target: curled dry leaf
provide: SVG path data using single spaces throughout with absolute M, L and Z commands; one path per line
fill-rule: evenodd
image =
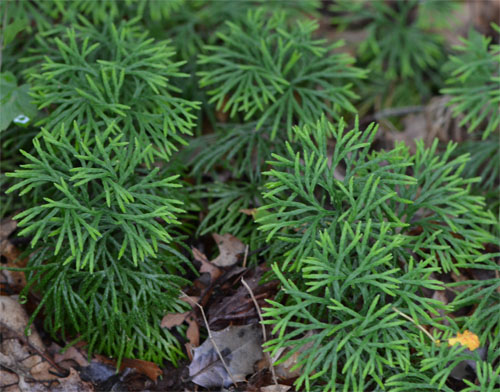
M 200 338 L 199 327 L 198 323 L 194 317 L 190 316 L 187 319 L 188 324 L 189 324 L 188 328 L 186 332 L 186 335 L 192 347 L 198 347 L 200 343 Z
M 223 330 L 212 332 L 212 337 L 228 368 L 230 375 L 226 370 L 211 340 L 207 339 L 201 346 L 193 350 L 194 354 L 193 360 L 189 366 L 189 374 L 193 382 L 206 388 L 219 387 L 223 386 L 227 387 L 233 383 L 232 378 L 237 382 L 244 381 L 246 376 L 254 372 L 254 364 L 261 359 L 263 355 L 261 346 L 262 342 L 262 335 L 260 326 L 256 324 L 244 326 L 231 326 Z
M 15 230 L 17 227 L 17 222 L 12 220 L 2 220 L 0 223 L 0 254 L 5 260 L 3 267 L 13 267 L 17 268 L 26 266 L 27 259 L 23 260 L 18 259 L 21 253 L 10 241 L 9 237 Z M 5 285 L 15 292 L 20 292 L 25 287 L 26 283 L 24 272 L 19 271 L 1 270 L 0 283 L 2 289 Z
M 212 235 L 217 244 L 220 253 L 218 257 L 210 262 L 215 265 L 221 267 L 227 267 L 235 264 L 239 259 L 239 255 L 245 251 L 245 245 L 236 237 L 230 234 L 219 235 L 214 232 Z
M 138 359 L 134 359 L 124 358 L 121 363 L 120 368 L 120 372 L 124 371 L 127 368 L 134 369 L 141 374 L 145 375 L 153 381 L 156 382 L 158 378 L 162 373 L 162 371 L 157 364 L 152 362 Z M 95 357 L 105 364 L 116 368 L 116 361 L 114 360 L 98 354 L 96 354 Z
M 222 270 L 208 261 L 207 257 L 201 252 L 197 249 L 193 247 L 192 250 L 194 259 L 202 264 L 200 269 L 200 273 L 202 273 L 206 272 L 210 274 L 210 278 L 212 282 L 216 280 L 218 277 L 222 275 Z

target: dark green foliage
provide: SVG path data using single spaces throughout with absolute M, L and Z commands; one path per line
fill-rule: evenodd
M 263 195 L 267 201 L 265 208 L 271 213 L 260 219 L 261 229 L 268 232 L 267 240 L 276 237 L 290 244 L 290 249 L 285 255 L 283 268 L 298 269 L 301 265 L 301 260 L 311 254 L 320 229 L 335 230 L 334 222 L 343 221 L 354 222 L 373 220 L 372 230 L 374 236 L 383 221 L 407 234 L 406 240 L 407 252 L 420 252 L 425 247 L 445 271 L 453 268 L 452 256 L 460 260 L 471 257 L 478 253 L 475 249 L 493 238 L 480 225 L 494 223 L 492 216 L 482 210 L 483 204 L 482 198 L 468 194 L 468 185 L 477 180 L 460 178 L 460 174 L 467 160 L 466 156 L 448 159 L 455 146 L 449 145 L 446 154 L 440 158 L 435 153 L 437 144 L 427 150 L 419 143 L 416 155 L 411 156 L 405 146 L 401 144 L 391 151 L 369 152 L 376 130 L 372 125 L 363 133 L 356 128 L 346 133 L 342 124 L 337 129 L 323 120 L 312 128 L 295 129 L 303 153 L 297 152 L 287 143 L 287 154 L 274 156 L 273 169 L 266 173 L 272 180 L 266 184 L 268 191 Z M 327 149 L 327 136 L 335 137 L 335 145 L 330 160 Z M 413 235 L 414 229 L 426 234 Z
M 265 279 L 277 278 L 281 289 L 265 311 L 265 322 L 274 325 L 274 336 L 266 343 L 269 350 L 291 349 L 282 360 L 298 353 L 297 391 L 450 390 L 454 367 L 464 360 L 477 361 L 477 383 L 466 380 L 467 390 L 492 391 L 500 385 L 498 254 L 491 254 L 500 226 L 491 211 L 498 211 L 499 151 L 497 142 L 500 52 L 491 40 L 472 31 L 443 68 L 447 48 L 439 31 L 455 5 L 452 0 L 335 1 L 332 7 L 320 1 L 211 0 L 38 1 L 2 1 L 2 72 L 0 104 L 2 216 L 16 214 L 21 235 L 29 238 L 28 285 L 20 295 L 24 301 L 30 291 L 42 300 L 29 322 L 42 314 L 46 331 L 65 342 L 86 341 L 90 350 L 119 358 L 129 357 L 176 363 L 184 353 L 177 339 L 184 331 L 160 329 L 161 318 L 168 312 L 183 312 L 187 306 L 178 296 L 193 274 L 187 255 L 195 234 L 232 233 L 249 245 L 248 264 L 267 262 L 272 266 Z M 460 145 L 417 144 L 413 155 L 403 143 L 387 151 L 378 149 L 377 125 L 360 130 L 355 114 L 375 116 L 383 106 L 419 105 L 445 85 L 456 114 L 473 135 Z M 311 18 L 320 7 L 333 11 L 335 25 L 367 32 L 355 59 L 341 50 L 342 42 L 320 38 L 339 33 Z M 485 356 L 447 345 L 447 339 L 466 328 L 479 336 Z M 431 296 L 437 289 L 456 295 L 446 305 Z M 465 280 L 444 284 L 440 274 L 465 276 Z M 24 127 L 12 120 L 21 113 L 32 120 Z M 347 131 L 342 115 L 356 123 Z
M 344 26 L 361 21 L 368 31 L 367 39 L 363 41 L 359 48 L 360 60 L 375 71 L 383 72 L 388 80 L 411 78 L 422 81 L 424 73 L 429 69 L 437 67 L 439 59 L 442 57 L 441 36 L 426 30 L 431 19 L 430 14 L 434 13 L 434 21 L 438 11 L 445 13 L 453 2 L 406 0 L 393 2 L 377 1 L 352 1 L 336 0 L 332 10 L 346 13 L 334 19 L 334 23 Z M 428 7 L 433 5 L 438 6 L 433 9 Z
M 232 118 L 240 113 L 245 121 L 257 118 L 256 130 L 269 121 L 271 141 L 275 138 L 279 128 L 284 126 L 290 134 L 292 125 L 305 123 L 316 120 L 323 112 L 337 118 L 340 111 L 355 111 L 351 101 L 358 97 L 352 90 L 352 81 L 364 77 L 364 71 L 350 66 L 353 60 L 350 56 L 333 52 L 341 43 L 326 46 L 325 40 L 314 40 L 311 34 L 319 27 L 315 21 L 297 21 L 293 28 L 288 27 L 284 13 L 277 12 L 269 17 L 262 8 L 247 14 L 246 18 L 239 23 L 227 22 L 230 30 L 226 33 L 219 33 L 218 38 L 222 41 L 222 45 L 208 45 L 204 47 L 207 54 L 199 56 L 199 64 L 205 68 L 199 72 L 201 86 L 210 88 L 207 93 L 212 96 L 209 102 L 216 102 L 218 110 L 229 113 Z
M 443 21 L 449 20 L 449 14 L 456 5 L 454 1 L 428 0 L 424 1 L 408 0 L 386 1 L 382 0 L 368 1 L 335 0 L 330 9 L 335 13 L 333 24 L 341 29 L 348 27 L 355 30 L 363 29 L 367 36 L 362 40 L 357 49 L 358 56 L 356 65 L 371 70 L 368 78 L 359 88 L 362 100 L 360 113 L 364 113 L 367 107 L 375 105 L 376 109 L 383 107 L 414 105 L 420 104 L 423 98 L 431 97 L 432 89 L 442 86 L 442 78 L 438 71 L 444 59 L 445 48 L 442 35 L 438 34 L 436 30 L 443 27 Z
M 245 231 L 255 230 L 251 217 L 243 216 L 240 210 L 258 207 L 263 203 L 260 194 L 262 183 L 261 171 L 266 167 L 265 161 L 271 152 L 282 152 L 286 136 L 293 138 L 292 125 L 315 121 L 323 112 L 336 118 L 340 113 L 355 110 L 351 102 L 357 97 L 352 88 L 352 83 L 364 77 L 364 72 L 352 66 L 353 58 L 337 50 L 341 43 L 326 45 L 325 41 L 312 38 L 317 26 L 316 21 L 300 20 L 289 23 L 289 12 L 275 12 L 270 14 L 267 8 L 259 8 L 248 12 L 244 18 L 226 23 L 226 30 L 216 34 L 221 43 L 204 46 L 205 53 L 199 56 L 198 66 L 202 69 L 199 73 L 200 85 L 207 88 L 207 92 L 221 113 L 227 113 L 232 123 L 216 125 L 213 147 L 202 149 L 193 164 L 193 174 L 212 173 L 220 163 L 231 172 L 233 181 L 222 185 L 207 185 L 200 195 L 209 194 L 219 200 L 212 202 L 207 216 L 200 227 L 201 232 L 209 230 L 230 231 L 234 234 L 241 234 Z M 242 181 L 246 181 L 248 185 L 242 185 Z
M 183 203 L 174 196 L 172 189 L 181 186 L 174 181 L 179 175 L 158 177 L 159 167 L 148 171 L 140 165 L 151 146 L 140 146 L 137 140 L 133 143 L 121 142 L 122 136 L 111 137 L 112 127 L 101 133 L 95 134 L 95 145 L 88 147 L 77 124 L 70 130 L 62 126 L 50 132 L 44 129 L 34 140 L 34 154 L 20 150 L 30 163 L 7 175 L 23 180 L 12 187 L 9 192 L 21 188 L 22 194 L 31 192 L 34 205 L 16 216 L 19 226 L 24 228 L 19 234 L 33 236 L 31 244 L 35 251 L 27 266 L 29 285 L 42 294 L 42 300 L 37 311 L 45 307 L 45 324 L 48 331 L 79 336 L 90 344 L 89 349 L 119 357 L 137 357 L 158 361 L 165 359 L 175 362 L 181 353 L 177 342 L 169 332 L 157 329 L 165 312 L 182 310 L 183 304 L 178 299 L 180 287 L 189 283 L 176 274 L 186 272 L 181 263 L 189 262 L 180 252 L 178 235 L 174 228 Z
M 141 175 L 140 165 L 151 146 L 141 148 L 137 139 L 134 143 L 120 142 L 121 136 L 109 140 L 110 128 L 103 135 L 95 134 L 96 145 L 92 148 L 87 147 L 78 126 L 71 130 L 73 144 L 68 138 L 68 130 L 61 126 L 58 130 L 50 132 L 42 129 L 40 136 L 43 144 L 38 137 L 33 140 L 36 156 L 20 150 L 30 163 L 22 165 L 22 169 L 6 175 L 23 179 L 9 190 L 9 192 L 22 188 L 21 195 L 34 189 L 33 201 L 38 204 L 17 215 L 20 227 L 27 226 L 19 235 L 34 235 L 30 245 L 35 246 L 41 238 L 57 237 L 54 255 L 58 254 L 63 243 L 69 244 L 72 255 L 63 262 L 75 261 L 77 269 L 86 267 L 92 272 L 98 255 L 107 249 L 119 259 L 126 250 L 130 250 L 135 264 L 147 256 L 154 257 L 158 250 L 158 241 L 168 242 L 172 239 L 165 227 L 153 218 L 159 218 L 168 224 L 178 223 L 176 216 L 184 211 L 179 207 L 184 203 L 174 198 L 167 197 L 169 188 L 180 187 L 174 181 L 178 175 L 157 180 L 158 167 Z
M 298 145 L 295 149 L 287 142 L 287 154 L 273 156 L 272 169 L 266 173 L 270 177 L 264 197 L 267 204 L 259 210 L 267 214 L 257 220 L 266 233 L 271 247 L 286 245 L 272 269 L 284 287 L 278 301 L 268 301 L 273 307 L 266 309 L 267 323 L 273 324 L 277 338 L 267 343 L 275 351 L 281 347 L 294 347 L 288 356 L 299 350 L 299 363 L 303 369 L 296 385 L 310 391 L 315 380 L 319 382 L 317 390 L 368 390 L 381 388 L 392 374 L 411 371 L 416 366 L 412 350 L 420 346 L 418 329 L 400 318 L 394 308 L 420 322 L 448 333 L 454 330 L 444 324 L 438 310 L 453 309 L 422 294 L 425 288 L 435 290 L 445 289 L 442 283 L 431 279 L 431 273 L 453 270 L 458 272 L 458 264 L 481 262 L 486 258 L 480 252 L 486 242 L 495 240 L 484 227 L 496 222 L 491 214 L 483 210 L 483 198 L 469 194 L 470 184 L 477 180 L 463 179 L 460 175 L 467 160 L 466 156 L 449 158 L 455 146 L 450 144 L 442 157 L 436 154 L 436 143 L 429 149 L 418 143 L 416 155 L 410 155 L 403 143 L 388 151 L 371 151 L 376 129 L 372 124 L 366 131 L 360 131 L 357 125 L 350 131 L 345 131 L 343 123 L 336 127 L 323 119 L 314 126 L 295 128 Z M 485 281 L 481 292 L 473 285 L 468 296 L 459 296 L 456 307 L 479 303 L 482 308 L 496 299 L 495 284 Z M 461 324 L 490 337 L 499 327 L 498 319 L 485 324 L 465 322 Z M 429 384 L 444 383 L 452 368 L 441 362 L 441 371 Z M 493 313 L 484 307 L 485 319 Z
M 453 105 L 454 116 L 464 115 L 459 124 L 468 126 L 468 132 L 479 131 L 485 139 L 492 133 L 498 131 L 500 124 L 500 77 L 499 73 L 500 63 L 500 45 L 491 44 L 491 37 L 486 37 L 471 29 L 468 38 L 461 38 L 463 45 L 454 47 L 456 54 L 451 56 L 444 69 L 450 77 L 446 82 L 449 87 L 442 89 L 442 93 L 451 95 L 450 105 Z M 496 30 L 500 33 L 497 25 Z
M 467 132 L 472 133 L 471 138 L 460 145 L 459 150 L 470 154 L 471 158 L 464 170 L 464 175 L 468 177 L 482 177 L 479 185 L 475 187 L 475 192 L 485 196 L 489 208 L 498 216 L 500 204 L 498 196 L 500 189 L 500 150 L 498 146 L 498 141 L 500 125 L 500 78 L 499 74 L 500 64 L 500 46 L 491 43 L 491 37 L 486 37 L 471 29 L 468 38 L 461 38 L 462 44 L 455 47 L 455 54 L 451 55 L 443 68 L 443 72 L 448 76 L 447 85 L 441 92 L 451 96 L 449 103 L 452 108 L 454 116 L 459 116 L 460 126 L 467 126 Z M 492 25 L 498 32 L 498 26 Z
M 178 341 L 169 330 L 159 328 L 162 317 L 169 312 L 182 312 L 186 310 L 186 304 L 178 299 L 180 289 L 190 282 L 180 277 L 185 271 L 182 266 L 187 260 L 174 248 L 160 244 L 159 255 L 154 259 L 148 256 L 137 265 L 129 250 L 118 260 L 113 249 L 104 249 L 99 255 L 99 262 L 93 273 L 78 269 L 74 261 L 63 265 L 63 260 L 72 258 L 71 251 L 65 247 L 57 256 L 52 254 L 51 249 L 56 245 L 50 239 L 43 248 L 39 248 L 30 259 L 26 272 L 30 283 L 24 290 L 24 296 L 30 288 L 43 296 L 37 311 L 31 317 L 31 322 L 43 306 L 45 329 L 53 334 L 60 333 L 63 338 L 79 337 L 73 341 L 82 340 L 87 341 L 89 353 L 97 352 L 116 357 L 119 363 L 124 358 L 138 358 L 159 363 L 165 360 L 175 363 L 183 354 Z
M 99 129 L 113 125 L 113 133 L 124 133 L 124 140 L 133 142 L 135 138 L 143 146 L 153 143 L 156 147 L 143 156 L 145 162 L 152 163 L 155 158 L 166 159 L 177 149 L 176 144 L 186 144 L 182 135 L 189 135 L 195 123 L 198 104 L 176 96 L 178 89 L 170 83 L 171 78 L 188 76 L 179 71 L 180 64 L 169 59 L 175 54 L 167 42 L 154 42 L 134 21 L 121 23 L 118 27 L 110 23 L 104 25 L 100 30 L 81 17 L 81 24 L 68 29 L 59 28 L 38 37 L 39 47 L 29 61 L 44 61 L 27 71 L 28 79 L 36 85 L 32 88 L 34 99 L 40 109 L 56 106 L 40 123 L 51 129 L 64 122 L 68 126 L 75 120 L 84 131 L 85 143 L 93 143 L 93 136 Z

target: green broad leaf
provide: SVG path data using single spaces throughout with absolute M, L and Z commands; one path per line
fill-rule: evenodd
M 5 130 L 10 125 L 11 121 L 21 126 L 25 126 L 30 123 L 37 113 L 37 109 L 35 105 L 31 103 L 31 98 L 29 94 L 30 87 L 27 83 L 18 87 L 16 77 L 10 72 L 5 72 L 0 74 L 0 132 Z

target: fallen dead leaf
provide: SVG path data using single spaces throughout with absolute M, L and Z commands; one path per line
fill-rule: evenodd
M 212 332 L 213 339 L 219 350 L 226 364 L 231 375 L 229 375 L 221 361 L 219 356 L 211 340 L 207 339 L 201 346 L 193 350 L 194 354 L 193 360 L 189 366 L 189 374 L 193 382 L 206 388 L 219 387 L 223 386 L 227 387 L 233 383 L 233 379 L 237 382 L 244 381 L 247 375 L 254 372 L 254 364 L 261 359 L 263 355 L 261 346 L 262 342 L 262 335 L 260 325 L 256 324 L 244 326 L 230 326 L 223 330 Z
M 94 391 L 92 384 L 88 382 L 82 381 L 78 373 L 74 368 L 70 368 L 70 373 L 67 377 L 58 379 L 59 385 L 51 389 L 51 392 L 90 392 Z
M 169 313 L 163 317 L 163 318 L 160 325 L 162 328 L 167 328 L 169 329 L 175 326 L 178 326 L 182 324 L 186 319 L 186 317 L 192 312 L 185 312 L 181 313 Z
M 2 267 L 8 268 L 13 267 L 17 268 L 26 266 L 27 260 L 20 260 L 19 257 L 21 253 L 9 240 L 9 236 L 14 232 L 17 227 L 17 222 L 15 221 L 7 219 L 0 221 L 0 256 L 2 256 Z M 0 287 L 2 287 L 2 291 L 7 291 L 6 288 L 9 288 L 14 293 L 18 293 L 26 286 L 26 280 L 24 272 L 20 271 L 2 270 L 0 278 Z
M 260 388 L 260 391 L 263 392 L 284 392 L 288 391 L 291 387 L 291 386 L 279 384 L 275 385 L 271 385 L 263 387 Z
M 257 212 L 257 209 L 255 208 L 251 208 L 253 209 L 241 209 L 238 211 L 246 215 L 251 216 L 255 219 L 255 216 Z
M 202 264 L 200 269 L 200 273 L 202 273 L 206 272 L 210 274 L 211 281 L 214 282 L 218 277 L 222 275 L 222 270 L 208 261 L 207 257 L 201 252 L 197 249 L 193 247 L 192 250 L 194 259 L 198 261 Z
M 89 364 L 87 357 L 82 354 L 76 347 L 72 346 L 67 349 L 62 353 L 60 353 L 61 349 L 59 346 L 54 343 L 48 348 L 48 352 L 53 352 L 54 361 L 64 368 L 70 370 L 71 367 L 64 364 L 73 362 L 77 364 L 78 366 L 83 367 L 88 366 Z
M 285 380 L 301 376 L 301 367 L 293 370 L 291 369 L 298 363 L 299 357 L 303 351 L 307 349 L 312 346 L 313 342 L 309 342 L 301 347 L 298 351 L 293 354 L 285 361 L 275 366 L 275 370 L 276 374 L 279 379 Z M 273 364 L 275 363 L 289 351 L 289 350 L 285 348 L 281 348 L 272 358 Z M 303 337 L 306 338 L 312 336 L 314 332 L 310 331 Z
M 187 318 L 187 321 L 189 325 L 187 331 L 186 330 L 186 335 L 192 347 L 198 347 L 200 343 L 200 339 L 199 326 L 195 318 L 191 316 Z
M 121 363 L 119 371 L 123 371 L 127 368 L 135 369 L 141 374 L 145 375 L 153 381 L 156 382 L 158 378 L 162 373 L 162 371 L 157 364 L 147 361 L 138 359 L 134 359 L 124 358 Z M 103 363 L 109 365 L 116 367 L 116 361 L 108 358 L 102 355 L 96 354 L 95 355 L 96 358 Z
M 217 258 L 211 261 L 211 263 L 217 266 L 222 267 L 227 267 L 233 265 L 239 261 L 239 255 L 245 251 L 245 245 L 236 237 L 230 234 L 219 235 L 214 232 L 212 235 L 219 249 L 220 254 Z
M 29 318 L 26 312 L 15 296 L 14 297 L 4 296 L 0 296 L 0 331 L 4 328 L 9 329 L 19 336 L 25 336 L 24 332 L 29 320 Z M 27 338 L 30 344 L 42 351 L 46 350 L 37 331 L 31 326 L 31 332 Z
M 454 338 L 449 338 L 448 341 L 448 345 L 451 346 L 456 345 L 454 344 L 459 343 L 463 346 L 467 347 L 470 351 L 474 351 L 478 348 L 480 344 L 478 336 L 468 330 L 465 330 L 463 334 L 462 334 L 458 332 L 456 337 Z

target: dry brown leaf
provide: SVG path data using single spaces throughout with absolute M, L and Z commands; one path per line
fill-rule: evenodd
M 291 387 L 291 386 L 279 384 L 275 385 L 271 385 L 263 387 L 260 388 L 260 391 L 263 392 L 284 392 L 288 391 Z
M 156 382 L 158 378 L 162 373 L 162 371 L 157 364 L 144 360 L 124 358 L 121 363 L 119 371 L 122 371 L 126 368 L 130 368 L 135 369 L 141 374 L 145 375 L 153 381 Z M 101 362 L 112 367 L 116 367 L 116 361 L 99 354 L 95 354 L 95 358 Z
M 245 245 L 236 237 L 230 234 L 219 235 L 214 232 L 212 235 L 219 249 L 220 254 L 217 258 L 211 261 L 211 263 L 217 266 L 222 267 L 227 267 L 235 264 L 239 259 L 239 255 L 245 251 Z
M 212 332 L 213 339 L 229 370 L 229 374 L 221 361 L 218 353 L 213 344 L 211 339 L 207 339 L 201 346 L 193 350 L 194 354 L 193 360 L 189 366 L 189 373 L 193 382 L 206 388 L 226 386 L 227 387 L 233 383 L 233 380 L 237 382 L 244 381 L 247 375 L 254 372 L 254 364 L 261 359 L 263 355 L 261 346 L 262 340 L 262 334 L 260 326 L 256 324 L 244 326 L 230 326 L 223 330 Z
M 28 259 L 18 260 L 21 253 L 10 241 L 8 238 L 17 227 L 17 222 L 12 220 L 2 220 L 0 223 L 0 255 L 4 257 L 6 261 L 3 267 L 25 267 Z M 6 285 L 15 292 L 19 292 L 26 286 L 25 272 L 17 271 L 1 270 L 0 285 Z
M 139 373 L 143 374 L 150 378 L 152 381 L 156 382 L 158 378 L 162 373 L 162 371 L 157 364 L 147 361 L 136 359 L 124 359 L 121 366 L 121 370 L 127 367 L 136 369 Z
M 70 367 L 70 373 L 67 377 L 58 379 L 59 386 L 51 388 L 51 392 L 93 392 L 94 389 L 91 383 L 83 381 L 76 370 Z
M 22 306 L 17 300 L 17 298 L 6 296 L 0 296 L 0 330 L 4 327 L 10 329 L 19 336 L 24 336 L 24 332 L 28 322 L 29 318 L 26 312 Z M 46 350 L 37 331 L 31 326 L 31 332 L 27 339 L 30 343 L 41 351 Z
M 300 354 L 304 351 L 312 346 L 313 342 L 310 342 L 300 347 L 302 348 L 293 354 L 285 361 L 275 366 L 275 370 L 276 374 L 280 379 L 285 380 L 301 376 L 301 367 L 293 370 L 292 369 L 298 362 Z M 272 359 L 274 363 L 280 359 L 284 355 L 288 352 L 286 348 L 281 348 Z M 304 337 L 305 338 L 312 336 L 313 332 L 309 331 Z
M 253 209 L 241 209 L 238 211 L 246 215 L 252 216 L 254 219 L 255 217 L 256 212 L 257 214 L 257 209 L 255 208 L 251 208 Z
M 64 363 L 66 361 L 71 361 L 77 363 L 81 367 L 89 366 L 89 363 L 86 357 L 75 347 L 71 346 L 66 350 L 62 353 L 56 352 L 53 357 L 55 362 L 61 366 L 70 370 L 71 366 L 65 366 Z M 49 349 L 50 352 L 50 346 Z
M 186 330 L 186 335 L 192 347 L 198 347 L 199 345 L 200 336 L 199 331 L 199 326 L 195 318 L 191 316 L 187 318 L 187 321 L 189 325 L 187 331 Z
M 194 259 L 198 261 L 202 264 L 200 269 L 200 273 L 202 273 L 206 272 L 210 274 L 210 277 L 212 282 L 216 280 L 221 274 L 222 276 L 222 270 L 208 261 L 207 257 L 201 252 L 197 249 L 193 247 L 192 250 Z
M 183 313 L 169 313 L 164 316 L 161 322 L 160 326 L 163 328 L 167 328 L 169 329 L 175 326 L 178 326 L 182 324 L 186 319 L 190 312 L 185 312 Z

